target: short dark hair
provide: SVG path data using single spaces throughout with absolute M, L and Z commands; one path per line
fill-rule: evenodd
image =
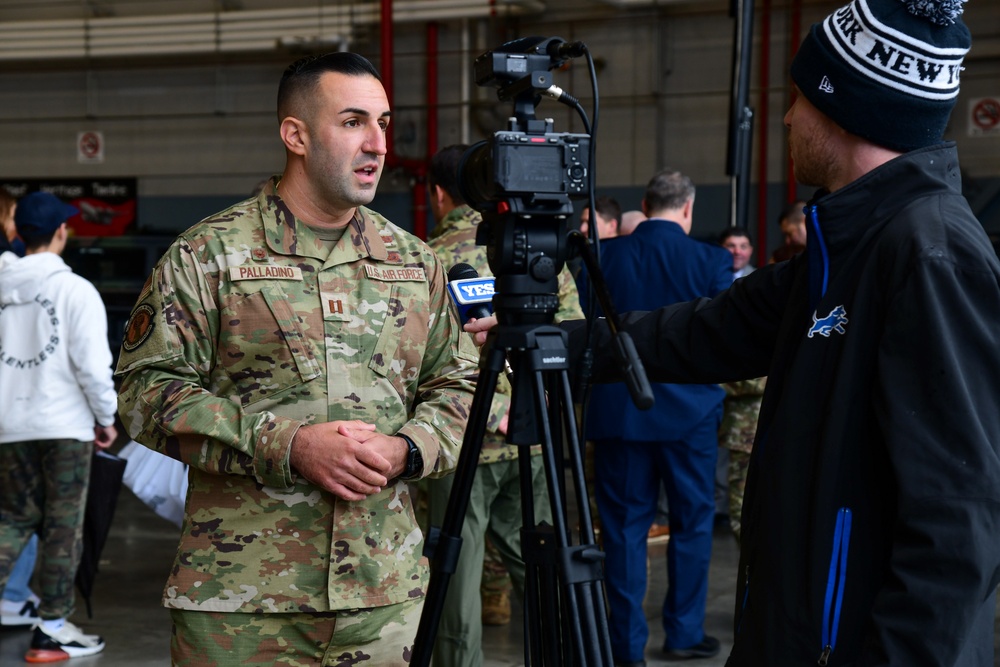
M 725 243 L 728 239 L 733 237 L 746 238 L 751 245 L 753 244 L 752 237 L 747 229 L 741 226 L 729 226 L 720 234 L 719 241 L 720 245 Z
M 292 113 L 288 109 L 296 99 L 313 90 L 322 74 L 332 72 L 355 76 L 371 76 L 381 82 L 381 78 L 377 70 L 371 62 L 359 54 L 346 52 L 335 52 L 318 55 L 306 56 L 294 62 L 285 69 L 279 84 L 277 99 L 277 112 L 279 122 Z
M 445 191 L 456 205 L 462 205 L 466 203 L 458 185 L 460 160 L 469 146 L 462 144 L 455 144 L 444 147 L 432 156 L 428 171 L 428 183 L 429 187 L 439 186 Z
M 622 216 L 622 212 L 621 207 L 617 200 L 610 196 L 603 195 L 595 198 L 595 207 L 598 214 L 607 219 L 615 220 L 620 227 Z M 584 209 L 589 209 L 589 203 Z
M 21 240 L 23 241 L 26 250 L 35 250 L 50 245 L 55 235 L 59 228 L 58 227 L 54 230 L 46 234 L 26 236 L 21 236 Z
M 676 170 L 668 168 L 660 171 L 653 176 L 647 186 L 644 197 L 647 212 L 653 211 L 674 210 L 681 208 L 695 196 L 695 186 L 689 177 Z
M 782 209 L 777 220 L 779 226 L 785 219 L 797 219 L 804 218 L 804 212 L 803 210 L 806 203 L 800 200 L 796 200 L 785 205 Z

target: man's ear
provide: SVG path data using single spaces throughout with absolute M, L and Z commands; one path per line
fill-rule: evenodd
M 447 195 L 443 188 L 439 185 L 435 184 L 432 189 L 432 196 L 437 203 L 440 208 L 444 203 L 444 199 Z
M 648 218 L 649 216 L 649 212 L 647 204 L 647 201 L 643 198 L 640 203 L 640 207 L 644 215 Z
M 298 155 L 304 155 L 309 140 L 308 133 L 308 128 L 303 120 L 291 116 L 287 116 L 282 120 L 279 131 L 282 140 L 288 151 Z

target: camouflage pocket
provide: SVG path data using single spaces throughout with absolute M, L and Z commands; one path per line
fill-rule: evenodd
M 389 304 L 369 365 L 369 369 L 390 381 L 401 397 L 408 398 L 414 392 L 408 391 L 408 387 L 415 387 L 423 360 L 428 332 L 426 309 L 427 296 L 425 292 L 421 303 L 419 293 L 400 284 L 392 286 L 389 299 Z
M 220 317 L 219 359 L 235 386 L 242 405 L 246 406 L 319 376 L 320 368 L 311 344 L 305 337 L 300 320 L 280 287 L 273 285 L 263 285 L 259 291 L 248 294 L 223 310 Z

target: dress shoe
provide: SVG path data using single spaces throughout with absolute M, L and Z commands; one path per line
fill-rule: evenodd
M 669 538 L 670 530 L 668 525 L 664 525 L 653 523 L 648 532 L 647 539 L 654 542 L 665 541 Z
M 664 658 L 667 660 L 681 660 L 707 658 L 717 655 L 720 651 L 720 643 L 718 639 L 707 635 L 705 635 L 702 641 L 694 646 L 683 648 L 670 648 L 664 647 Z

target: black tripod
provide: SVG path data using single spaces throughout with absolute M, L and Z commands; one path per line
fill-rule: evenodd
M 567 333 L 550 325 L 558 306 L 556 275 L 563 261 L 548 263 L 528 262 L 536 270 L 510 275 L 497 271 L 495 306 L 499 323 L 491 332 L 481 357 L 480 374 L 445 516 L 432 555 L 430 582 L 410 664 L 420 667 L 428 666 L 450 577 L 454 573 L 461 547 L 461 533 L 497 381 L 509 360 L 512 371 L 512 399 L 507 441 L 518 446 L 522 515 L 522 556 L 526 566 L 524 611 L 525 665 L 603 667 L 613 665 L 603 587 L 603 553 L 597 548 L 584 475 L 583 457 L 576 425 L 570 381 Z M 490 257 L 491 267 L 503 267 L 503 254 L 512 247 L 549 247 L 557 258 L 565 255 L 564 220 L 542 221 L 506 214 L 483 228 L 500 237 Z M 540 442 L 553 526 L 536 524 L 532 497 L 530 447 Z M 575 545 L 566 510 L 566 486 L 561 463 L 563 437 L 568 446 L 572 482 L 579 520 L 578 541 Z M 584 247 L 584 258 L 596 280 L 600 274 L 596 262 Z M 604 312 L 614 315 L 609 303 Z M 556 247 L 546 246 L 546 236 Z

